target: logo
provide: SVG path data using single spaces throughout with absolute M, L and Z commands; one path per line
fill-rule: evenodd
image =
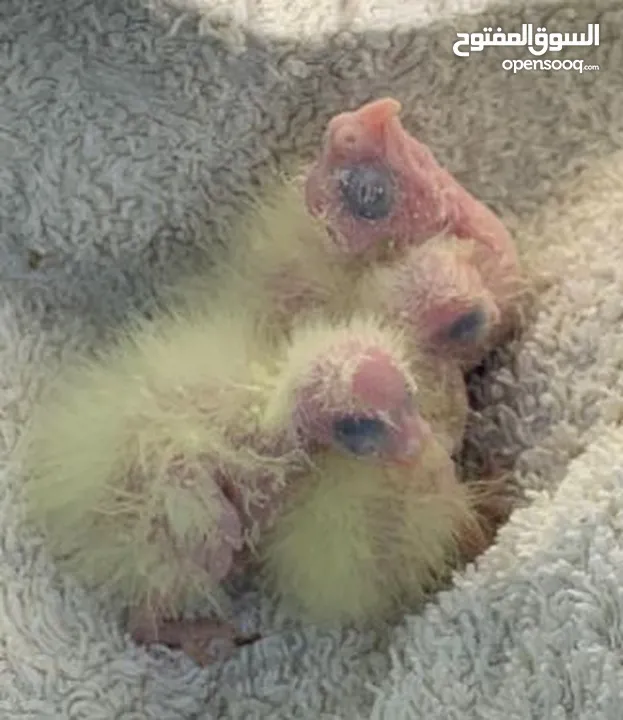
M 575 32 L 571 33 L 549 32 L 543 27 L 537 27 L 533 33 L 533 25 L 524 23 L 521 27 L 521 33 L 513 32 L 505 33 L 499 26 L 494 33 L 492 27 L 483 27 L 483 32 L 471 33 L 457 33 L 458 40 L 453 44 L 453 53 L 460 57 L 468 57 L 471 52 L 482 52 L 485 47 L 495 46 L 514 47 L 526 47 L 534 56 L 540 56 L 548 52 L 559 52 L 565 47 L 572 46 L 583 47 L 599 45 L 599 24 L 589 24 L 586 32 L 579 33 Z M 462 50 L 465 46 L 469 49 Z

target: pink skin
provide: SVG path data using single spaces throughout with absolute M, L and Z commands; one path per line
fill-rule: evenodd
M 497 216 L 462 187 L 452 175 L 438 164 L 430 150 L 405 130 L 399 119 L 400 103 L 390 98 L 384 98 L 364 105 L 356 111 L 340 113 L 329 122 L 320 156 L 309 172 L 305 185 L 306 203 L 311 214 L 325 219 L 339 249 L 347 255 L 360 255 L 391 240 L 399 253 L 412 246 L 421 244 L 439 233 L 476 241 L 475 266 L 482 270 L 485 266 L 497 276 L 518 275 L 518 259 L 512 238 Z M 339 190 L 339 174 L 343 169 L 370 163 L 377 164 L 389 170 L 393 178 L 395 199 L 387 217 L 373 220 L 358 218 L 345 206 Z M 503 283 L 496 281 L 492 291 L 497 298 L 504 290 Z M 482 272 L 489 282 L 490 274 Z
M 499 308 L 491 292 L 484 287 L 481 275 L 470 261 L 470 257 L 456 252 L 450 252 L 440 243 L 427 243 L 422 246 L 410 248 L 400 263 L 382 269 L 383 284 L 369 289 L 369 293 L 385 303 L 385 311 L 398 326 L 402 325 L 419 344 L 470 364 L 479 361 L 484 344 L 499 325 L 501 316 Z M 461 338 L 453 338 L 450 334 L 451 327 L 464 315 L 475 311 L 481 313 L 482 321 L 471 333 L 467 333 Z
M 319 360 L 317 364 L 311 367 L 309 375 L 299 394 L 298 408 L 295 412 L 295 421 L 304 433 L 323 446 L 335 445 L 332 427 L 334 421 L 346 415 L 382 419 L 386 421 L 389 431 L 386 440 L 375 454 L 382 462 L 403 461 L 413 458 L 421 446 L 427 427 L 415 409 L 403 372 L 395 364 L 391 357 L 382 349 L 353 340 L 336 351 Z M 338 377 L 343 367 L 355 353 L 361 358 L 358 367 L 353 371 L 348 388 L 341 387 L 338 381 L 327 386 L 326 379 Z M 347 408 L 343 405 L 347 396 Z
M 417 413 L 403 372 L 383 348 L 350 337 L 340 341 L 333 351 L 312 360 L 295 394 L 294 423 L 305 447 L 311 452 L 334 446 L 341 450 L 332 434 L 332 422 L 345 415 L 364 415 L 369 418 L 380 417 L 389 423 L 388 432 L 376 456 L 379 461 L 408 462 L 415 458 L 429 430 L 427 425 Z M 259 522 L 261 531 L 274 521 L 275 511 L 288 499 L 288 491 L 273 496 L 264 507 L 252 506 L 248 515 L 241 500 L 245 485 L 241 479 L 223 476 L 215 486 L 215 494 L 222 509 L 217 545 L 199 547 L 192 560 L 208 570 L 217 584 L 245 566 L 248 558 L 243 548 L 243 530 L 252 523 Z M 231 623 L 217 620 L 191 620 L 167 619 L 157 610 L 157 600 L 149 610 L 140 607 L 130 617 L 130 630 L 135 641 L 144 644 L 160 643 L 182 649 L 201 665 L 227 658 L 238 646 L 257 638 L 243 638 Z M 350 378 L 340 377 L 339 371 L 354 355 L 358 358 Z

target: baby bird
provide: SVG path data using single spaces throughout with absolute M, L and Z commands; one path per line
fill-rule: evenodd
M 329 122 L 319 157 L 309 171 L 305 181 L 306 203 L 311 213 L 325 222 L 337 248 L 343 255 L 381 259 L 394 258 L 409 248 L 446 236 L 470 241 L 470 251 L 465 257 L 479 273 L 481 280 L 497 304 L 501 319 L 498 335 L 502 335 L 517 319 L 513 311 L 523 287 L 517 253 L 512 238 L 498 217 L 474 197 L 445 169 L 439 165 L 429 148 L 408 133 L 399 120 L 400 103 L 389 97 L 370 102 L 355 111 L 340 113 Z
M 329 347 L 317 369 L 317 379 L 300 392 L 299 372 L 309 347 L 320 347 L 328 337 L 320 326 L 302 332 L 292 346 L 288 365 L 296 371 L 276 397 L 277 408 L 298 406 L 307 420 L 297 420 L 319 443 L 303 482 L 294 483 L 277 521 L 265 530 L 256 560 L 258 571 L 267 588 L 313 621 L 330 625 L 349 623 L 364 627 L 392 619 L 399 610 L 413 607 L 446 580 L 459 562 L 471 560 L 491 543 L 497 524 L 503 520 L 510 508 L 502 481 L 461 484 L 449 451 L 457 445 L 464 427 L 465 390 L 463 385 L 452 386 L 452 378 L 444 378 L 435 355 L 420 352 L 397 329 L 370 319 L 366 323 L 347 326 L 372 340 L 367 360 L 346 387 L 376 413 L 363 408 L 336 418 L 330 408 L 345 401 L 322 388 L 341 386 L 326 379 L 351 371 L 356 346 L 344 336 L 341 354 Z
M 429 430 L 417 402 L 418 391 L 401 335 L 373 318 L 355 318 L 343 323 L 309 322 L 278 342 L 266 334 L 242 311 L 214 308 L 210 314 L 191 306 L 126 331 L 115 347 L 97 358 L 85 358 L 55 384 L 34 415 L 24 459 L 27 516 L 44 531 L 49 551 L 59 564 L 86 583 L 119 597 L 131 611 L 131 633 L 142 643 L 162 642 L 183 648 L 204 662 L 214 637 L 233 637 L 222 583 L 252 560 L 265 533 L 278 522 L 284 503 L 316 474 L 316 462 L 328 452 L 361 458 L 363 463 L 404 461 L 415 455 Z M 214 616 L 206 620 L 183 620 L 183 609 L 200 601 L 209 602 Z

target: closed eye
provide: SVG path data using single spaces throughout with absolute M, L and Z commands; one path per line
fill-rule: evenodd
M 360 456 L 370 455 L 378 452 L 386 444 L 388 432 L 387 426 L 382 420 L 361 416 L 345 416 L 333 421 L 333 436 L 336 443 L 351 453 Z
M 463 314 L 451 324 L 445 333 L 448 340 L 455 342 L 467 343 L 474 342 L 480 339 L 487 326 L 487 316 L 485 312 L 482 308 L 476 308 Z
M 372 221 L 387 218 L 391 212 L 394 204 L 394 189 L 391 174 L 383 167 L 371 165 L 358 165 L 344 170 L 340 173 L 339 184 L 342 199 L 351 214 L 356 218 Z

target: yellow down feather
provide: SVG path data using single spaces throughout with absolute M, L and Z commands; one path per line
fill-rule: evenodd
M 84 359 L 59 379 L 35 411 L 24 453 L 25 496 L 28 518 L 44 529 L 49 549 L 61 565 L 87 582 L 122 596 L 130 606 L 148 603 L 165 593 L 173 611 L 199 599 L 217 600 L 218 590 L 205 571 L 191 562 L 190 555 L 211 535 L 217 523 L 208 480 L 212 460 L 243 472 L 267 473 L 281 483 L 289 458 L 263 456 L 240 441 L 241 434 L 253 431 L 257 423 L 255 399 L 262 402 L 268 393 L 261 373 L 254 379 L 252 368 L 273 350 L 261 342 L 243 313 L 223 311 L 210 316 L 189 309 L 182 313 L 129 329 L 115 347 L 99 358 Z M 153 518 L 163 517 L 165 527 L 153 529 Z
M 267 587 L 313 620 L 325 624 L 346 623 L 367 624 L 386 620 L 405 607 L 413 607 L 448 577 L 459 559 L 461 535 L 467 533 L 477 537 L 481 531 L 469 488 L 457 482 L 446 451 L 432 440 L 415 466 L 407 467 L 382 465 L 330 453 L 318 461 L 312 482 L 304 485 L 289 509 L 266 539 L 262 549 L 263 575 Z

